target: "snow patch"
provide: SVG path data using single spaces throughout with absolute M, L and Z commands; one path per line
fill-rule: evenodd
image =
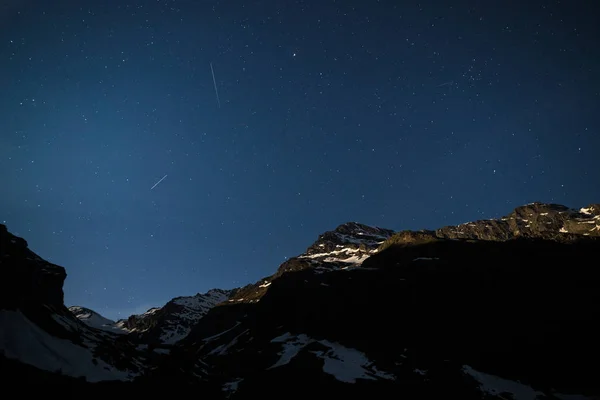
M 265 288 L 271 285 L 273 283 L 271 282 L 266 281 L 262 284 L 258 286 L 260 287 L 263 288 Z
M 222 387 L 222 391 L 229 392 L 233 392 L 237 391 L 239 383 L 243 382 L 243 378 L 240 378 L 233 381 L 225 383 Z
M 310 338 L 306 334 L 293 335 L 288 332 L 271 340 L 272 343 L 283 343 L 283 350 L 279 353 L 280 359 L 272 366 L 267 369 L 276 368 L 287 364 L 303 349 L 309 344 L 317 342 L 329 348 L 324 351 L 313 351 L 312 353 L 324 360 L 323 369 L 324 372 L 333 376 L 339 381 L 349 383 L 355 383 L 357 379 L 377 380 L 377 378 L 393 380 L 397 378 L 394 375 L 377 370 L 377 369 L 364 353 L 352 348 L 348 348 L 338 343 L 325 340 L 318 341 Z
M 316 258 L 336 256 L 341 255 L 345 253 L 345 255 L 350 255 L 347 253 L 355 253 L 359 251 L 359 249 L 346 248 L 342 248 L 342 250 L 337 250 L 326 253 L 317 253 L 308 255 L 304 255 L 297 257 L 300 258 L 309 258 L 313 259 Z M 338 245 L 335 247 L 341 247 L 343 246 Z
M 283 351 L 279 353 L 280 358 L 275 364 L 267 369 L 272 369 L 278 367 L 288 364 L 305 346 L 313 341 L 307 335 L 303 334 L 293 337 L 290 333 L 286 333 L 282 335 L 271 340 L 271 343 L 283 343 Z
M 323 353 L 317 351 L 317 355 L 324 359 L 323 371 L 335 377 L 337 380 L 348 383 L 355 383 L 357 379 L 377 380 L 378 378 L 394 380 L 395 376 L 378 370 L 374 367 L 372 362 L 367 358 L 365 354 L 355 349 L 348 348 L 337 343 L 322 340 L 318 342 L 331 348 Z
M 543 396 L 544 392 L 537 391 L 527 385 L 517 382 L 501 378 L 497 376 L 478 371 L 467 365 L 463 365 L 463 371 L 479 382 L 479 389 L 483 392 L 497 396 L 503 393 L 511 393 L 513 400 L 536 400 L 538 396 Z
M 578 394 L 570 394 L 552 393 L 552 395 L 562 400 L 598 400 L 598 398 L 596 397 L 591 397 Z

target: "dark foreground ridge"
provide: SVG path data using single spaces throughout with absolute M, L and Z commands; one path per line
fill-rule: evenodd
M 0 341 L 2 378 L 26 393 L 40 383 L 63 383 L 46 391 L 64 397 L 127 397 L 134 395 L 170 396 L 194 390 L 195 396 L 213 399 L 270 399 L 315 397 L 437 399 L 576 399 L 599 398 L 600 346 L 596 332 L 600 300 L 600 280 L 596 271 L 600 249 L 600 205 L 575 210 L 559 205 L 535 203 L 520 207 L 501 219 L 480 221 L 429 231 L 392 231 L 350 222 L 322 235 L 303 254 L 289 259 L 271 276 L 233 292 L 211 292 L 212 304 L 203 295 L 174 299 L 163 307 L 172 314 L 194 315 L 178 338 L 165 344 L 159 318 L 147 329 L 138 324 L 135 332 L 111 332 L 103 321 L 86 309 L 76 309 L 79 318 L 63 306 L 62 285 L 66 275 L 63 268 L 46 262 L 28 249 L 25 240 L 15 237 L 0 224 Z M 179 324 L 179 316 L 168 322 Z

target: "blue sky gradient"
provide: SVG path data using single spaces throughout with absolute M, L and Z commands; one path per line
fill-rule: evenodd
M 350 220 L 397 230 L 430 228 L 505 215 L 516 206 L 534 201 L 555 202 L 578 208 L 600 200 L 599 123 L 600 56 L 596 40 L 600 37 L 592 2 L 518 1 L 407 2 L 387 1 L 167 1 L 101 2 L 85 0 L 56 2 L 42 1 L 7 2 L 0 9 L 0 131 L 0 222 L 25 239 L 37 254 L 67 268 L 66 305 L 83 305 L 115 319 L 161 304 L 176 296 L 244 285 L 274 272 L 282 261 L 303 251 L 322 233 Z

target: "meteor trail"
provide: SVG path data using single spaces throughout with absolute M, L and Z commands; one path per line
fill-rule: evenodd
M 219 109 L 220 107 L 220 101 L 217 86 L 213 68 L 212 61 L 210 64 L 211 70 L 214 86 L 215 91 L 218 104 Z
M 150 190 L 154 189 L 155 187 L 167 177 L 167 175 L 164 175 L 161 179 L 152 186 Z

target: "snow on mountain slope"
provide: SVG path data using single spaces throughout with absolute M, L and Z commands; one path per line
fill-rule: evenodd
M 305 259 L 309 259 L 313 262 L 318 262 L 323 264 L 318 267 L 328 269 L 333 269 L 358 266 L 370 255 L 377 251 L 377 248 L 395 232 L 391 230 L 368 226 L 354 222 L 349 222 L 339 226 L 333 231 L 329 231 L 319 236 L 318 240 L 309 247 L 305 253 L 298 256 L 298 258 Z
M 331 270 L 336 270 L 341 269 L 346 270 L 360 267 L 363 262 L 371 255 L 377 252 L 378 247 L 386 241 L 394 232 L 390 230 L 352 222 L 339 225 L 334 231 L 329 231 L 319 236 L 318 240 L 309 247 L 306 252 L 296 257 L 297 260 L 308 261 L 316 273 L 322 273 Z
M 590 396 L 586 396 L 578 394 L 566 394 L 555 392 L 545 393 L 535 389 L 528 385 L 518 382 L 506 379 L 493 375 L 478 371 L 468 365 L 463 365 L 463 372 L 476 380 L 479 386 L 479 390 L 483 393 L 493 396 L 497 396 L 504 399 L 507 393 L 515 400 L 535 400 L 543 398 L 548 398 L 549 395 L 562 400 L 599 400 Z
M 339 381 L 349 383 L 355 383 L 357 379 L 375 380 L 379 379 L 396 380 L 395 376 L 378 370 L 368 358 L 361 352 L 355 349 L 345 347 L 338 343 L 325 340 L 318 341 L 310 338 L 306 335 L 302 334 L 298 335 L 293 335 L 288 332 L 271 340 L 271 343 L 283 343 L 283 350 L 279 353 L 280 359 L 268 369 L 276 368 L 287 364 L 305 348 L 312 343 L 318 343 L 324 346 L 325 350 L 316 350 L 311 352 L 324 361 L 323 366 L 323 372 L 333 376 Z
M 140 338 L 140 340 L 150 343 L 161 344 L 174 344 L 186 337 L 197 322 L 212 308 L 219 303 L 226 301 L 233 291 L 229 290 L 213 289 L 203 294 L 199 293 L 194 296 L 185 296 L 174 298 L 162 307 L 149 309 L 145 314 L 131 316 L 124 324 L 124 328 Z
M 7 329 L 0 329 L 0 348 L 6 357 L 18 360 L 44 370 L 55 372 L 59 371 L 63 374 L 75 377 L 83 376 L 90 382 L 105 380 L 128 380 L 133 378 L 137 373 L 120 370 L 108 364 L 101 359 L 94 356 L 89 342 L 84 346 L 78 345 L 66 339 L 62 339 L 51 335 L 30 320 L 21 311 L 5 310 L 0 310 L 0 325 Z
M 172 310 L 165 320 L 165 324 L 162 328 L 161 341 L 166 344 L 173 344 L 186 337 L 190 332 L 192 327 L 212 308 L 217 304 L 226 301 L 229 296 L 229 291 L 225 291 L 217 289 L 213 289 L 203 294 L 198 294 L 194 296 L 182 297 L 175 298 L 170 303 L 174 304 L 170 307 L 169 303 L 165 306 Z
M 84 307 L 78 306 L 72 306 L 67 308 L 81 321 L 87 325 L 93 328 L 100 329 L 110 332 L 118 334 L 126 334 L 129 332 L 121 325 L 123 324 L 118 324 L 114 321 L 104 317 L 98 313 L 90 309 Z

